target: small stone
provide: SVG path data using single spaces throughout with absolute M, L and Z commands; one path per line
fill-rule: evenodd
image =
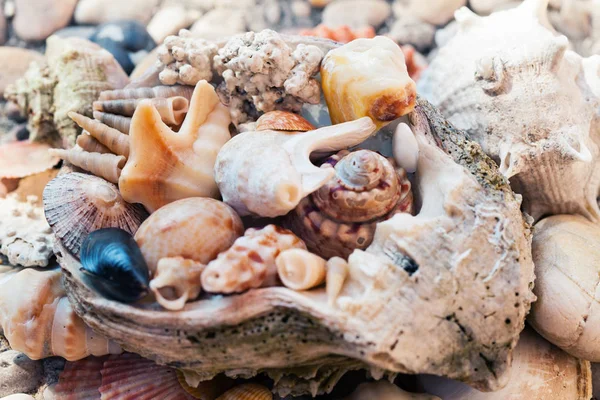
M 214 40 L 238 34 L 246 31 L 246 23 L 243 9 L 234 9 L 218 8 L 209 12 L 203 16 L 192 26 L 190 30 L 193 36 L 209 40 Z
M 0 353 L 0 397 L 10 395 L 14 393 L 33 392 L 37 389 L 42 379 L 43 369 L 41 361 L 35 361 L 30 359 L 22 353 L 13 350 L 10 350 Z
M 149 22 L 160 0 L 80 0 L 75 11 L 75 21 L 79 24 L 90 24 L 94 25 L 121 20 L 135 20 L 145 25 Z
M 5 47 L 0 47 L 0 95 L 2 95 L 7 86 L 13 83 L 25 73 L 31 62 L 35 61 L 42 62 L 44 61 L 44 56 L 36 51 L 7 46 Z
M 201 14 L 199 11 L 191 10 L 187 10 L 181 5 L 163 7 L 154 15 L 147 27 L 147 31 L 157 44 L 162 43 L 165 38 L 170 35 L 175 35 L 181 29 L 187 28 L 198 19 L 200 18 Z
M 91 36 L 95 33 L 97 28 L 93 26 L 69 26 L 58 31 L 53 34 L 58 37 L 65 38 L 76 37 L 84 39 L 89 40 Z
M 311 8 L 310 3 L 309 3 L 304 0 L 295 0 L 292 2 L 291 9 L 295 16 L 300 17 L 305 17 L 303 18 L 309 17 L 311 12 Z
M 391 6 L 384 0 L 336 0 L 326 6 L 323 12 L 322 23 L 331 28 L 335 28 L 341 25 L 347 25 L 353 29 L 359 29 L 368 26 L 379 27 L 391 14 Z
M 17 35 L 24 40 L 33 41 L 37 41 L 44 40 L 54 32 L 68 25 L 77 4 L 77 0 L 15 0 L 15 16 L 13 22 L 13 27 Z

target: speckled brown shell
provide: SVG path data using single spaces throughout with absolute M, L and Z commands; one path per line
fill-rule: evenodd
M 82 242 L 89 233 L 102 228 L 114 227 L 123 229 L 133 235 L 144 220 L 149 215 L 142 206 L 128 203 L 124 201 L 115 185 L 95 176 L 75 172 L 59 176 L 48 183 L 43 192 L 44 213 L 47 220 L 56 236 L 68 250 L 77 256 Z
M 365 249 L 372 241 L 377 223 L 390 218 L 398 212 L 413 212 L 413 198 L 410 182 L 404 169 L 396 167 L 393 162 L 374 152 L 367 150 L 361 150 L 354 152 L 342 151 L 327 160 L 323 167 L 328 169 L 328 165 L 334 165 L 337 173 L 326 185 L 301 201 L 299 205 L 288 216 L 286 225 L 304 241 L 310 251 L 327 259 L 336 256 L 347 258 L 354 249 Z
M 256 130 L 259 131 L 265 130 L 286 131 L 296 131 L 300 132 L 309 131 L 316 129 L 311 123 L 299 115 L 291 112 L 275 110 L 277 111 L 271 111 L 264 114 L 256 120 Z

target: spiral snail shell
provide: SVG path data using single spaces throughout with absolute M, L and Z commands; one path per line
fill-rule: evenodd
M 411 190 L 411 184 L 404 169 L 396 167 L 394 163 L 375 152 L 368 150 L 360 150 L 352 152 L 344 150 L 331 157 L 320 167 L 327 168 L 333 165 L 337 174 L 318 190 L 302 200 L 298 206 L 288 215 L 287 224 L 292 231 L 306 242 L 308 249 L 326 259 L 337 256 L 347 258 L 354 249 L 365 249 L 372 241 L 377 222 L 385 220 L 399 212 L 413 212 L 413 196 Z

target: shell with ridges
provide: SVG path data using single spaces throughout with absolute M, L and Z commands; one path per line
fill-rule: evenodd
M 283 283 L 287 287 L 294 290 L 307 290 L 320 285 L 325 281 L 326 273 L 326 260 L 303 249 L 297 248 L 283 251 L 277 257 L 275 261 L 277 268 L 279 278 Z
M 209 263 L 202 273 L 201 280 L 203 289 L 208 292 L 217 293 L 232 293 L 241 292 L 254 288 L 273 285 L 277 277 L 277 268 L 275 262 L 278 255 L 283 251 L 294 248 L 306 249 L 304 243 L 291 232 L 271 224 L 261 229 L 248 228 L 243 236 L 237 239 L 229 249 L 219 254 L 217 258 Z
M 57 399 L 68 400 L 100 400 L 101 396 L 99 389 L 102 379 L 101 371 L 105 358 L 92 357 L 88 357 L 79 361 L 65 362 L 65 368 L 60 372 L 58 383 L 54 386 L 53 391 Z
M 185 97 L 179 96 L 167 98 L 152 98 L 147 100 L 157 109 L 163 121 L 170 126 L 176 126 L 182 123 L 188 110 L 189 102 Z M 129 117 L 133 116 L 136 109 L 140 102 L 147 99 L 124 99 L 97 101 L 93 102 L 93 110 L 105 113 L 114 114 Z
M 103 124 L 109 127 L 117 130 L 126 135 L 128 135 L 131 128 L 132 118 L 125 116 L 110 113 L 106 113 L 99 111 L 93 111 L 93 118 Z
M 334 174 L 333 169 L 318 168 L 310 162 L 310 154 L 318 150 L 327 151 L 338 150 L 358 144 L 368 138 L 375 131 L 375 126 L 369 117 L 365 117 L 358 120 L 305 132 L 292 134 L 284 132 L 271 130 L 240 133 L 223 146 L 218 155 L 215 167 L 215 177 L 224 201 L 232 206 L 241 215 L 253 214 L 268 217 L 283 215 L 296 207 L 302 198 L 316 190 L 328 181 Z
M 129 204 L 124 201 L 115 185 L 95 176 L 74 172 L 58 176 L 46 185 L 43 196 L 45 216 L 55 235 L 69 251 L 77 255 L 83 241 L 88 234 L 102 228 L 114 227 L 122 229 L 133 235 L 149 214 L 139 205 Z
M 150 271 L 156 271 L 159 260 L 168 257 L 181 257 L 205 264 L 217 257 L 219 253 L 229 248 L 243 232 L 243 225 L 239 217 L 231 207 L 217 200 L 206 198 L 189 198 L 176 201 L 161 208 L 155 212 L 141 225 L 136 234 L 135 238 L 149 267 Z
M 184 308 L 186 302 L 194 300 L 200 293 L 201 290 L 200 277 L 205 265 L 196 261 L 179 257 L 166 257 L 159 260 L 154 278 L 150 282 L 150 287 L 160 305 L 169 310 L 180 310 Z
M 71 111 L 68 116 L 74 120 L 81 128 L 85 130 L 100 143 L 116 155 L 120 155 L 126 158 L 129 156 L 129 137 L 116 129 L 111 128 L 98 121 L 89 118 Z
M 78 136 L 76 142 L 78 146 L 86 152 L 95 153 L 111 153 L 111 150 L 105 146 L 87 132 L 83 131 L 81 135 Z
M 404 169 L 394 167 L 393 162 L 370 150 L 361 150 L 353 152 L 342 151 L 327 160 L 322 167 L 329 169 L 332 164 L 337 174 L 318 190 L 302 200 L 296 209 L 286 217 L 286 225 L 305 241 L 309 250 L 325 258 L 337 256 L 347 258 L 354 249 L 365 249 L 372 243 L 377 223 L 390 218 L 395 214 L 401 212 L 411 213 L 413 209 L 413 198 L 410 182 Z
M 324 57 L 321 67 L 322 87 L 333 124 L 354 120 L 364 116 L 371 117 L 379 129 L 397 118 L 411 112 L 414 108 L 416 96 L 416 87 L 415 83 L 408 74 L 404 55 L 399 46 L 390 39 L 382 36 L 378 36 L 372 39 L 358 39 L 331 51 Z
M 119 188 L 124 199 L 133 203 L 142 203 L 151 213 L 169 202 L 188 197 L 218 197 L 218 190 L 214 175 L 214 166 L 218 151 L 230 138 L 229 128 L 230 120 L 228 109 L 220 101 L 212 86 L 205 81 L 199 81 L 194 90 L 190 105 L 190 109 L 179 132 L 175 132 L 162 122 L 160 115 L 150 103 L 142 102 L 137 108 L 132 120 L 130 132 L 130 156 L 119 179 Z
M 74 148 L 69 150 L 57 149 L 52 149 L 48 150 L 51 155 L 56 156 L 99 177 L 103 178 L 112 183 L 117 183 L 124 167 L 126 162 L 126 158 L 122 156 L 109 153 L 95 153 L 80 151 Z
M 269 389 L 261 385 L 257 384 L 250 383 L 246 383 L 233 388 L 229 390 L 217 398 L 217 400 L 273 400 L 273 395 Z
M 300 115 L 291 112 L 275 110 L 276 111 L 269 111 L 258 118 L 255 127 L 256 131 L 266 130 L 283 131 L 293 131 L 302 132 L 316 129 L 313 125 Z
M 189 100 L 191 99 L 194 88 L 191 86 L 182 86 L 176 85 L 174 86 L 160 86 L 150 87 L 130 88 L 104 91 L 100 93 L 98 101 L 120 100 L 131 99 L 162 98 L 167 98 L 177 96 L 182 96 Z

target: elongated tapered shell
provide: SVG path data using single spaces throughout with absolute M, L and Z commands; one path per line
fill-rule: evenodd
M 129 155 L 129 136 L 116 129 L 111 128 L 98 121 L 88 118 L 80 114 L 73 112 L 69 113 L 69 117 L 75 121 L 79 126 L 85 130 L 100 143 L 110 150 L 113 154 L 124 156 L 126 159 Z
M 275 111 L 271 111 L 264 114 L 256 120 L 256 130 L 259 131 L 263 130 L 286 131 L 308 131 L 316 129 L 311 123 L 299 115 L 291 112 L 276 110 Z
M 112 128 L 116 129 L 125 134 L 129 134 L 131 126 L 131 122 L 132 118 L 130 117 L 114 114 L 106 113 L 98 111 L 93 111 L 93 118 L 108 126 Z
M 144 99 L 161 97 L 162 98 L 167 98 L 177 96 L 182 96 L 189 100 L 190 100 L 195 86 L 173 85 L 175 86 L 162 86 L 120 89 L 101 92 L 98 101 L 128 99 Z
M 143 206 L 130 204 L 124 201 L 115 185 L 95 176 L 75 172 L 61 175 L 49 182 L 45 188 L 43 197 L 45 216 L 54 233 L 67 249 L 77 256 L 81 244 L 88 234 L 98 229 L 112 227 L 123 229 L 133 235 L 148 215 Z
M 247 383 L 233 388 L 229 390 L 217 398 L 217 400 L 273 400 L 273 395 L 269 389 L 261 385 L 257 384 Z
M 188 110 L 189 102 L 187 98 L 180 96 L 166 98 L 152 98 L 147 100 L 157 109 L 163 121 L 169 125 L 180 125 L 183 121 Z M 129 117 L 133 116 L 136 109 L 140 102 L 147 99 L 142 98 L 138 99 L 122 99 L 98 101 L 93 103 L 93 110 L 105 113 L 119 115 Z
M 78 136 L 76 141 L 77 145 L 87 152 L 94 153 L 111 153 L 111 150 L 109 149 L 88 133 L 88 132 L 84 131 L 81 135 Z
M 110 182 L 117 183 L 123 167 L 126 161 L 125 157 L 116 155 L 109 153 L 104 154 L 81 151 L 74 149 L 67 150 L 59 149 L 49 149 L 50 153 L 59 157 L 68 162 Z

